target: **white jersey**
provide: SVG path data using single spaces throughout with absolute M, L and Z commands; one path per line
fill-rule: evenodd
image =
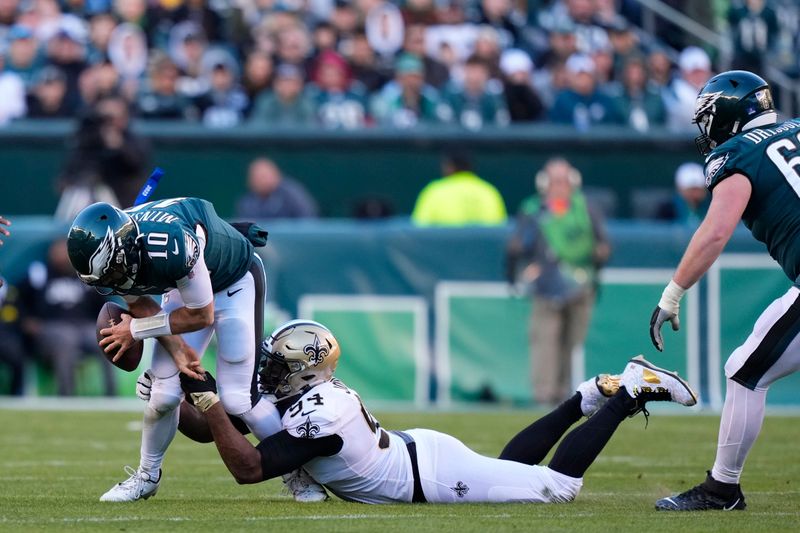
M 365 503 L 412 502 L 414 482 L 411 461 L 406 444 L 400 437 L 381 428 L 375 419 L 365 408 L 356 392 L 346 387 L 341 381 L 335 379 L 311 388 L 286 411 L 282 419 L 283 428 L 293 437 L 313 439 L 337 434 L 344 442 L 338 454 L 327 457 L 317 457 L 304 465 L 305 470 L 316 480 L 342 499 Z

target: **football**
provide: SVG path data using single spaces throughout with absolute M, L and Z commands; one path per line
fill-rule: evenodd
M 113 326 L 121 321 L 121 315 L 128 312 L 126 309 L 112 302 L 106 302 L 99 312 L 96 324 L 96 334 L 98 342 L 103 338 L 100 332 L 103 329 Z M 129 372 L 133 371 L 137 368 L 142 357 L 143 349 L 143 341 L 135 341 L 133 345 L 129 348 L 122 355 L 116 362 L 111 362 L 117 367 Z M 114 356 L 115 353 L 103 353 L 110 362 Z

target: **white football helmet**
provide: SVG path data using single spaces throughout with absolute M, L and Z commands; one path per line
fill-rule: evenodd
M 260 352 L 260 363 L 259 376 L 262 391 L 280 397 L 290 396 L 331 379 L 336 368 L 340 354 L 339 343 L 328 328 L 315 321 L 298 319 L 290 321 L 276 328 L 262 344 Z

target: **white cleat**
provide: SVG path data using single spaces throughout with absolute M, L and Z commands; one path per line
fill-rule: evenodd
M 697 396 L 686 381 L 679 377 L 677 373 L 660 368 L 645 360 L 643 356 L 639 355 L 629 361 L 621 377 L 621 385 L 625 387 L 630 396 L 637 400 L 641 409 L 646 401 L 671 401 L 687 406 L 694 406 L 697 402 Z
M 590 417 L 600 409 L 608 400 L 612 396 L 618 391 L 620 384 L 620 376 L 605 374 L 600 374 L 581 383 L 577 388 L 577 392 L 581 393 L 581 410 L 584 416 Z
M 301 468 L 283 476 L 282 477 L 283 481 L 287 490 L 293 495 L 295 501 L 301 503 L 320 502 L 328 499 L 328 495 L 324 487 L 315 481 L 304 469 Z
M 135 470 L 129 466 L 124 466 L 125 471 L 130 477 L 126 480 L 117 484 L 99 498 L 101 502 L 130 502 L 149 498 L 157 493 L 160 484 L 161 476 L 161 470 L 159 470 L 159 479 L 153 480 L 150 475 L 140 470 Z

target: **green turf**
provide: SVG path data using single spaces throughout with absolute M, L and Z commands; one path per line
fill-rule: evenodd
M 139 415 L 132 413 L 86 412 L 37 412 L 0 410 L 0 530 L 28 531 L 47 530 L 144 531 L 162 530 L 225 531 L 415 531 L 608 531 L 797 531 L 800 527 L 799 495 L 800 471 L 800 418 L 770 416 L 748 462 L 743 485 L 749 507 L 747 511 L 730 513 L 666 514 L 653 511 L 653 500 L 676 490 L 683 490 L 701 480 L 713 460 L 717 423 L 716 416 L 653 416 L 646 430 L 642 416 L 626 421 L 586 476 L 584 490 L 572 504 L 420 505 L 372 506 L 335 501 L 316 504 L 294 504 L 276 481 L 245 487 L 237 486 L 220 462 L 212 445 L 198 445 L 179 435 L 170 449 L 165 464 L 165 476 L 158 496 L 148 501 L 125 504 L 98 503 L 99 495 L 123 477 L 122 465 L 137 463 Z M 388 428 L 428 427 L 451 433 L 482 453 L 497 455 L 506 441 L 532 418 L 524 412 L 385 414 L 379 417 Z

